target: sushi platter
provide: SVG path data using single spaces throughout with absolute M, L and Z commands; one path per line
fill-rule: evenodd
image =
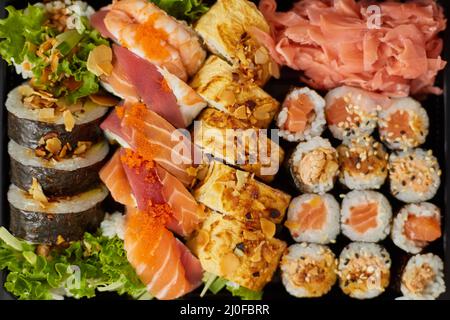
M 363 300 L 450 300 L 450 180 L 445 176 L 450 169 L 450 68 L 450 37 L 446 17 L 450 17 L 450 6 L 446 1 L 425 0 L 360 2 L 355 0 L 216 0 L 109 0 L 85 1 L 71 0 L 31 1 L 7 0 L 0 3 L 0 182 L 0 299 L 81 299 L 294 300 L 298 299 Z

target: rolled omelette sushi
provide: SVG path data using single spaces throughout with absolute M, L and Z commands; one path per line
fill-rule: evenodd
M 346 246 L 341 253 L 339 257 L 338 271 L 340 287 L 344 293 L 353 298 L 360 299 L 368 299 L 376 297 L 383 293 L 389 284 L 390 278 L 390 273 L 391 261 L 390 256 L 386 249 L 379 245 L 374 243 L 353 242 Z
M 85 232 L 94 232 L 98 227 L 103 219 L 104 215 L 103 202 L 108 195 L 108 190 L 102 185 L 71 197 L 65 197 L 49 199 L 48 202 L 43 202 L 37 199 L 25 191 L 12 184 L 7 194 L 10 210 L 10 229 L 13 234 L 18 237 L 34 243 L 53 244 L 59 243 L 65 241 L 75 241 L 81 239 Z
M 102 106 L 88 99 L 82 102 L 64 107 L 65 111 L 58 107 L 55 108 L 56 99 L 42 92 L 35 92 L 28 84 L 24 84 L 12 90 L 8 95 L 5 105 L 8 112 L 8 136 L 19 144 L 31 148 L 35 148 L 39 146 L 41 140 L 49 134 L 56 135 L 63 145 L 69 143 L 72 147 L 76 146 L 78 141 L 89 141 L 94 143 L 100 140 L 103 135 L 99 126 L 108 110 L 108 106 Z M 33 107 L 33 103 L 42 106 L 39 108 Z M 74 122 L 72 127 L 71 121 L 72 117 Z
M 288 93 L 282 105 L 282 108 L 277 118 L 277 126 L 280 128 L 279 135 L 283 138 L 289 141 L 303 141 L 322 134 L 326 123 L 324 111 L 325 101 L 317 92 L 306 87 L 301 88 L 295 88 Z
M 280 265 L 282 281 L 287 291 L 292 295 L 299 298 L 306 297 L 320 297 L 328 293 L 336 282 L 337 278 L 337 260 L 333 252 L 327 246 L 311 243 L 309 244 L 303 243 L 291 245 L 283 255 Z
M 442 236 L 441 227 L 441 215 L 439 207 L 429 202 L 423 202 L 421 203 L 405 205 L 394 218 L 391 237 L 394 243 L 400 248 L 407 252 L 415 254 L 420 252 L 430 243 L 438 239 Z
M 352 191 L 346 194 L 342 202 L 341 211 L 341 226 L 343 234 L 353 241 L 376 242 L 380 241 L 386 238 L 390 231 L 390 225 L 392 218 L 392 210 L 388 200 L 381 193 L 374 191 L 367 190 L 365 191 Z
M 342 86 L 329 91 L 325 97 L 326 104 L 325 111 L 326 121 L 331 132 L 336 139 L 342 140 L 345 138 L 369 135 L 373 132 L 377 124 L 377 109 L 381 108 L 371 94 L 356 88 L 346 86 Z
M 431 150 L 426 151 L 423 149 L 418 148 L 408 151 L 402 151 L 391 154 L 389 158 L 389 171 L 390 189 L 393 196 L 406 203 L 427 201 L 434 197 L 439 188 L 441 181 L 441 172 L 438 161 L 433 155 Z
M 384 183 L 388 174 L 387 168 L 389 155 L 387 154 L 383 145 L 369 136 L 350 139 L 343 142 L 337 149 L 339 157 L 340 170 L 339 175 L 339 179 L 340 183 L 353 190 L 374 189 L 380 188 Z
M 402 299 L 421 300 L 433 300 L 439 297 L 446 289 L 443 270 L 444 270 L 444 265 L 442 259 L 436 255 L 430 253 L 426 254 L 419 254 L 411 257 L 403 271 L 401 278 L 401 284 L 400 288 L 403 295 Z
M 11 161 L 11 181 L 20 188 L 27 191 L 31 186 L 34 178 L 41 186 L 46 196 L 70 196 L 88 190 L 100 182 L 98 173 L 104 164 L 109 151 L 108 143 L 104 141 L 98 143 L 79 156 L 73 156 L 58 160 L 45 158 L 36 156 L 35 150 L 20 145 L 11 139 L 8 145 L 8 151 Z
M 332 242 L 335 240 L 340 231 L 340 227 L 339 223 L 340 215 L 339 204 L 332 195 L 328 194 L 319 195 L 315 194 L 304 194 L 293 199 L 290 204 L 288 210 L 287 219 L 285 223 L 295 241 L 300 242 L 311 242 L 325 244 Z
M 428 134 L 429 126 L 429 119 L 426 111 L 419 102 L 409 97 L 394 99 L 390 107 L 380 112 L 378 121 L 379 125 L 379 131 L 381 140 L 391 149 L 396 149 L 403 150 L 416 147 L 424 143 Z
M 298 144 L 289 161 L 290 172 L 297 187 L 301 191 L 307 193 L 324 193 L 332 189 L 338 173 L 339 166 L 337 153 L 328 140 L 320 137 L 315 137 L 305 142 L 302 142 Z

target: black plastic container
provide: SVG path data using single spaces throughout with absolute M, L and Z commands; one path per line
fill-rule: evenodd
M 440 96 L 430 96 L 422 102 L 427 111 L 430 118 L 430 133 L 423 148 L 431 149 L 438 159 L 443 172 L 441 187 L 435 197 L 430 201 L 442 208 L 444 237 L 427 248 L 425 252 L 433 252 L 444 258 L 445 270 L 445 279 L 447 290 L 439 299 L 450 300 L 450 179 L 447 179 L 447 174 L 450 170 L 450 67 L 448 66 L 438 77 L 438 85 L 444 88 L 444 94 Z M 0 216 L 0 225 L 9 226 L 9 210 L 6 195 L 10 181 L 9 176 L 9 158 L 7 152 L 7 145 L 8 139 L 6 135 L 7 121 L 6 110 L 3 106 L 8 92 L 23 81 L 3 60 L 0 64 L 0 188 L 1 211 Z M 380 243 L 390 252 L 393 262 L 391 285 L 377 300 L 391 300 L 401 295 L 396 288 L 398 281 L 398 271 L 409 256 L 394 245 L 389 238 Z M 264 89 L 281 102 L 292 85 L 300 85 L 298 73 L 284 68 L 281 79 L 270 81 Z M 264 291 L 264 299 L 275 300 L 295 299 L 286 292 L 277 273 L 271 283 L 267 285 Z M 300 193 L 286 181 L 290 180 L 285 169 L 281 168 L 280 172 L 272 185 L 295 196 Z M 18 0 L 9 0 L 0 2 L 0 16 L 4 17 L 5 13 L 3 6 L 13 5 L 17 8 L 26 6 L 28 1 Z M 443 59 L 450 62 L 450 29 L 448 28 L 444 35 L 444 48 Z M 350 299 L 342 293 L 336 284 L 332 291 L 322 299 L 330 299 L 345 300 Z M 330 246 L 337 256 L 349 240 L 340 235 L 336 243 Z M 3 285 L 6 274 L 0 271 L 0 299 L 15 299 L 4 290 Z M 383 186 L 381 190 L 389 199 L 395 211 L 399 209 L 401 203 L 390 196 L 387 187 Z M 89 4 L 97 9 L 111 2 L 107 0 L 90 0 Z M 206 299 L 232 299 L 231 295 L 224 292 L 217 295 L 207 295 Z M 285 228 L 277 236 L 292 245 L 293 241 Z M 444 6 L 446 15 L 450 18 L 450 3 L 443 0 L 439 2 Z M 98 299 L 118 299 L 114 294 L 99 294 Z M 288 151 L 293 148 L 295 144 L 280 141 L 284 149 Z M 292 1 L 279 0 L 281 9 L 287 9 Z M 188 299 L 199 299 L 199 289 L 184 298 Z M 335 187 L 332 193 L 336 196 L 345 191 Z M 332 138 L 327 130 L 324 137 Z M 331 139 L 334 146 L 338 145 L 337 141 Z M 29 1 L 33 3 L 37 1 Z

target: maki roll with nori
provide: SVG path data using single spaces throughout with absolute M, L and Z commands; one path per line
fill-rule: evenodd
M 441 258 L 431 253 L 426 254 L 421 254 L 411 257 L 403 271 L 401 278 L 401 291 L 404 296 L 399 299 L 424 300 L 433 300 L 439 297 L 446 289 L 443 270 L 444 270 L 444 265 Z
M 325 244 L 335 241 L 336 238 L 340 231 L 339 218 L 340 220 L 340 209 L 339 204 L 331 194 L 317 195 L 319 194 L 304 194 L 293 199 L 290 204 L 285 225 L 289 230 L 293 238 L 298 242 L 304 241 Z
M 336 178 L 338 174 L 339 165 L 337 152 L 332 146 L 329 140 L 319 137 L 315 137 L 305 142 L 299 143 L 296 148 L 289 161 L 290 172 L 298 189 L 303 192 L 324 193 L 332 189 Z
M 100 142 L 93 146 L 88 143 L 78 142 L 78 146 L 74 149 L 69 150 L 68 145 L 62 146 L 60 141 L 56 137 L 48 140 L 45 148 L 35 150 L 24 147 L 11 140 L 8 145 L 8 151 L 11 161 L 11 182 L 24 190 L 28 190 L 32 185 L 33 179 L 36 179 L 41 186 L 46 196 L 64 196 L 73 195 L 87 190 L 100 182 L 98 174 L 104 163 L 109 151 L 108 143 L 105 141 Z M 37 151 L 43 151 L 42 155 Z M 65 153 L 64 157 L 61 152 Z
M 394 219 L 392 230 L 392 240 L 397 246 L 407 252 L 415 254 L 420 252 L 430 243 L 440 238 L 442 234 L 441 229 L 441 215 L 439 207 L 431 203 L 425 202 L 405 205 L 399 212 Z
M 355 190 L 346 194 L 342 202 L 341 213 L 341 226 L 343 234 L 353 241 L 377 242 L 386 238 L 390 231 L 390 225 L 392 218 L 392 210 L 389 202 L 385 196 L 379 192 L 367 190 L 368 191 L 359 191 Z
M 280 265 L 283 283 L 287 291 L 292 295 L 299 298 L 306 297 L 320 297 L 328 293 L 336 282 L 337 278 L 337 260 L 334 254 L 328 247 L 323 245 L 302 243 L 291 245 L 287 250 L 283 256 Z
M 48 199 L 43 195 L 42 191 L 37 184 L 28 192 L 23 190 L 12 184 L 7 195 L 10 208 L 10 230 L 16 236 L 34 243 L 54 244 L 69 241 L 80 240 L 83 236 L 85 231 L 91 232 L 95 231 L 103 219 L 104 215 L 103 202 L 108 195 L 108 190 L 102 185 L 90 190 L 71 197 L 64 197 Z
M 372 189 L 378 189 L 383 185 L 387 177 L 388 172 L 387 168 L 388 160 L 388 155 L 381 143 L 369 136 L 351 139 L 344 141 L 337 149 L 339 157 L 340 170 L 339 177 L 339 181 L 348 188 L 353 190 Z
M 44 140 L 50 136 L 58 138 L 64 146 L 67 142 L 72 147 L 76 147 L 78 141 L 88 141 L 95 144 L 103 135 L 99 126 L 104 116 L 107 112 L 108 108 L 92 101 L 90 98 L 82 99 L 73 104 L 69 104 L 65 99 L 57 99 L 50 94 L 44 91 L 33 89 L 30 85 L 24 84 L 11 91 L 5 104 L 8 112 L 8 136 L 19 144 L 31 148 L 37 148 L 45 144 Z M 112 100 L 106 104 L 114 104 Z
M 428 134 L 429 123 L 429 119 L 426 111 L 419 102 L 409 97 L 404 98 L 394 99 L 391 106 L 379 113 L 379 131 L 381 140 L 391 149 L 398 149 L 403 150 L 416 147 L 424 143 Z
M 360 299 L 368 299 L 376 297 L 383 293 L 389 284 L 390 278 L 390 273 L 391 261 L 389 253 L 382 246 L 373 243 L 353 242 L 344 248 L 339 257 L 338 271 L 340 286 L 343 292 L 353 298 Z
M 433 155 L 431 150 L 428 151 L 419 148 L 411 150 L 398 152 L 391 154 L 389 160 L 389 171 L 390 189 L 393 196 L 402 201 L 415 203 L 429 200 L 433 198 L 439 188 L 441 181 L 441 172 L 438 161 Z

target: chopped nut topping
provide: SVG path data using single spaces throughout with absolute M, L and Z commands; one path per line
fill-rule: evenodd
M 32 184 L 29 190 L 28 189 L 29 194 L 33 197 L 33 199 L 39 202 L 42 207 L 45 207 L 45 203 L 46 205 L 48 202 L 48 200 L 43 191 L 42 187 L 39 183 L 36 178 L 33 177 L 32 180 Z
M 62 147 L 61 141 L 56 137 L 55 137 L 47 140 L 46 139 L 45 149 L 54 155 L 57 155 L 60 151 Z
M 64 121 L 65 129 L 67 132 L 72 132 L 72 131 L 75 126 L 75 120 L 70 110 L 65 110 L 63 113 L 63 117 Z

